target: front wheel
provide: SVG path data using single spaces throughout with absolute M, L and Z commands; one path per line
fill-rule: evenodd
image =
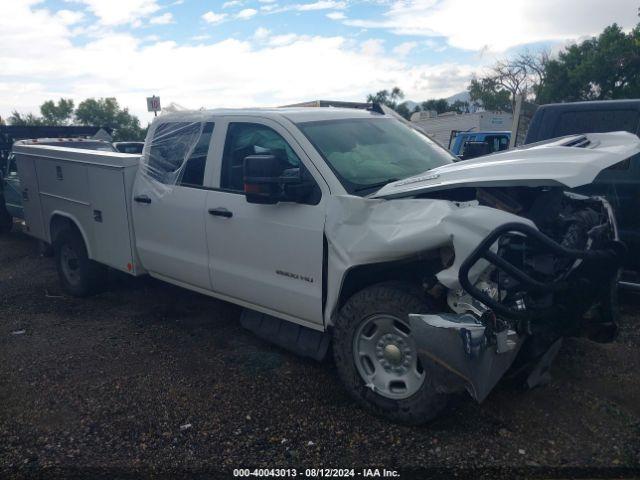
M 347 301 L 340 311 L 335 326 L 333 338 L 334 356 L 340 378 L 351 395 L 369 411 L 397 422 L 409 424 L 422 424 L 436 417 L 446 405 L 447 395 L 436 392 L 428 378 L 428 370 L 418 357 L 416 344 L 409 325 L 408 313 L 427 313 L 433 310 L 424 295 L 408 283 L 388 283 L 371 286 L 357 293 Z

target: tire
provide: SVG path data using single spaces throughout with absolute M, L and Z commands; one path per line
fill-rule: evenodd
M 13 218 L 6 209 L 4 202 L 4 198 L 0 197 L 0 234 L 4 234 L 8 233 L 12 230 L 13 224 Z
M 603 298 L 598 307 L 598 323 L 588 325 L 587 333 L 587 337 L 592 340 L 599 343 L 609 343 L 615 341 L 618 335 L 620 328 L 621 317 L 619 305 L 618 282 L 621 274 L 617 274 L 610 282 L 608 289 L 603 296 Z
M 403 362 L 409 358 L 416 359 L 416 367 L 407 367 L 408 371 L 415 368 L 418 373 L 421 367 L 424 375 L 420 386 L 406 384 L 405 392 L 394 393 L 389 389 L 379 388 L 373 384 L 375 380 L 366 381 L 361 371 L 375 371 L 375 377 L 393 378 L 396 373 L 387 371 L 395 365 L 384 364 L 386 351 L 386 346 L 382 357 L 374 361 L 365 356 L 357 361 L 354 352 L 357 342 L 359 352 L 361 348 L 360 339 L 366 339 L 369 334 L 362 329 L 382 318 L 382 326 L 389 321 L 385 318 L 393 319 L 392 330 L 400 326 L 394 322 L 399 321 L 404 325 L 407 342 L 412 343 L 408 321 L 408 313 L 425 313 L 433 310 L 425 295 L 418 289 L 408 284 L 394 282 L 375 285 L 367 288 L 353 295 L 339 311 L 333 334 L 333 351 L 339 377 L 352 397 L 367 410 L 375 414 L 399 423 L 415 425 L 423 424 L 435 418 L 446 407 L 448 395 L 436 392 L 428 378 L 426 372 L 430 370 L 421 365 L 411 347 L 401 346 L 403 352 L 411 352 L 400 360 L 395 357 L 394 361 Z M 379 331 L 377 323 L 369 341 L 378 348 L 384 328 Z M 376 349 L 376 355 L 380 355 L 380 351 Z
M 83 238 L 77 230 L 68 228 L 60 232 L 57 237 L 54 245 L 56 262 L 59 278 L 63 289 L 68 293 L 77 297 L 85 297 L 98 292 L 104 283 L 105 271 L 104 267 L 88 258 L 86 247 Z

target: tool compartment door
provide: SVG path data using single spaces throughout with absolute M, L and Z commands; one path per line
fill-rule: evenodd
M 30 235 L 42 240 L 48 240 L 43 220 L 43 215 L 39 192 L 38 178 L 36 172 L 35 159 L 27 155 L 16 155 L 18 173 L 20 180 L 21 191 L 25 224 L 25 231 Z
M 88 183 L 90 190 L 90 199 L 94 241 L 93 259 L 119 270 L 131 273 L 134 267 L 133 255 L 129 227 L 124 172 L 123 168 L 93 166 L 88 169 Z

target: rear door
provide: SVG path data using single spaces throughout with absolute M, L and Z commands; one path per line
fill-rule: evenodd
M 209 248 L 209 266 L 214 291 L 236 301 L 260 309 L 264 309 L 283 318 L 303 320 L 303 323 L 322 325 L 323 275 L 323 237 L 325 217 L 325 201 L 328 197 L 328 188 L 292 135 L 283 126 L 269 119 L 257 119 L 253 117 L 229 117 L 220 128 L 226 128 L 224 149 L 218 160 L 218 188 L 208 192 L 206 202 L 207 215 L 206 231 Z M 273 205 L 248 204 L 243 191 L 243 160 L 248 154 L 272 153 L 292 168 L 302 168 L 315 182 L 314 193 L 302 203 L 284 202 Z
M 207 192 L 204 186 L 207 164 L 207 158 L 210 153 L 211 138 L 215 127 L 214 122 L 183 122 L 163 122 L 154 126 L 149 148 L 140 171 L 137 176 L 134 188 L 133 210 L 137 251 L 143 267 L 150 272 L 167 280 L 209 290 L 211 286 L 209 277 L 208 254 L 205 238 L 206 202 Z

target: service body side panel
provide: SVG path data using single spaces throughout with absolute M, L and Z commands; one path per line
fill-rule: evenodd
M 89 258 L 127 273 L 136 273 L 133 248 L 134 236 L 129 207 L 132 180 L 138 164 L 138 156 L 133 155 L 49 146 L 26 145 L 14 147 L 21 181 L 27 197 L 25 201 L 25 218 L 28 233 L 47 242 L 53 242 L 51 229 L 52 219 L 61 217 L 75 224 L 84 239 Z

